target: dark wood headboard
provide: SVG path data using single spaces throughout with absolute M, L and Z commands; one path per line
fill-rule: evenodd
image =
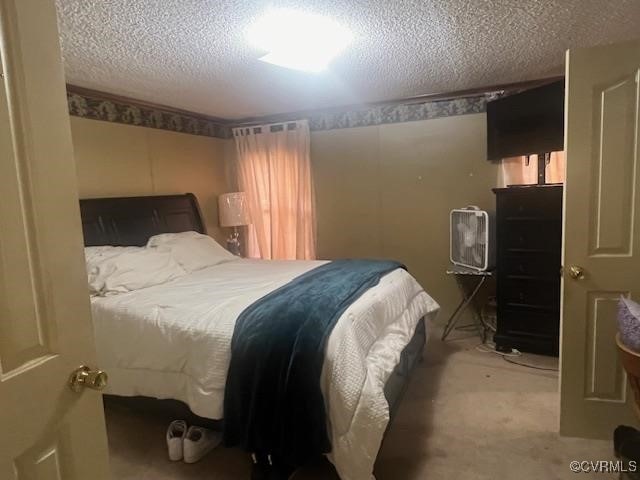
M 175 233 L 185 231 L 195 231 L 206 234 L 196 197 L 190 193 L 179 195 L 174 195 L 85 199 L 80 200 L 80 206 L 84 239 L 85 246 L 113 245 L 118 246 L 144 246 L 152 235 L 164 233 Z

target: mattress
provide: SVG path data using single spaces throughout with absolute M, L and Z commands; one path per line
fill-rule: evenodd
M 245 308 L 258 299 L 325 261 L 274 261 L 239 259 L 204 269 L 160 285 L 108 297 L 93 297 L 91 302 L 99 365 L 111 375 L 106 393 L 124 396 L 143 396 L 184 401 L 196 415 L 219 420 L 223 413 L 224 390 L 230 358 L 230 345 L 236 319 Z M 329 457 L 343 480 L 369 480 L 380 444 L 389 419 L 389 409 L 384 394 L 385 382 L 399 361 L 401 352 L 410 340 L 420 318 L 432 319 L 439 307 L 408 272 L 398 269 L 384 276 L 378 284 L 366 292 L 344 312 L 328 340 L 321 380 L 333 450 Z

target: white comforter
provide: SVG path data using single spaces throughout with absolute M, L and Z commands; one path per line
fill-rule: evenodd
M 93 297 L 92 308 L 99 363 L 111 375 L 107 393 L 125 396 L 139 395 L 182 400 L 198 415 L 214 419 L 222 419 L 225 382 L 230 359 L 230 343 L 237 317 L 251 303 L 303 273 L 323 263 L 318 261 L 278 261 L 236 260 L 204 269 L 164 284 L 109 297 Z M 389 417 L 389 410 L 383 391 L 386 381 L 399 360 L 401 352 L 411 338 L 420 318 L 434 316 L 439 306 L 406 271 L 398 269 L 384 276 L 378 285 L 366 292 L 344 312 L 329 338 L 321 381 L 326 405 L 333 450 L 329 457 L 343 480 L 370 480 L 373 466 Z

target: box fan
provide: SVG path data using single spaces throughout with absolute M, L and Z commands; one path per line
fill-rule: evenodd
M 453 264 L 481 271 L 490 270 L 494 267 L 494 231 L 493 218 L 488 212 L 481 210 L 476 206 L 468 206 L 464 208 L 452 210 L 450 214 L 450 259 Z

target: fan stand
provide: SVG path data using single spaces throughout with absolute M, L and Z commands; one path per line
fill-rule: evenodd
M 494 274 L 490 271 L 479 271 L 455 265 L 445 272 L 449 275 L 455 275 L 458 284 L 463 296 L 461 301 L 452 314 L 446 324 L 442 334 L 441 340 L 445 341 L 448 336 L 453 330 L 459 320 L 464 309 L 471 304 L 474 309 L 473 314 L 479 334 L 483 343 L 486 341 L 487 332 L 492 329 L 486 325 L 478 308 L 473 302 L 474 299 L 488 278 Z M 477 283 L 470 292 L 464 287 L 463 278 L 468 276 L 477 277 Z

